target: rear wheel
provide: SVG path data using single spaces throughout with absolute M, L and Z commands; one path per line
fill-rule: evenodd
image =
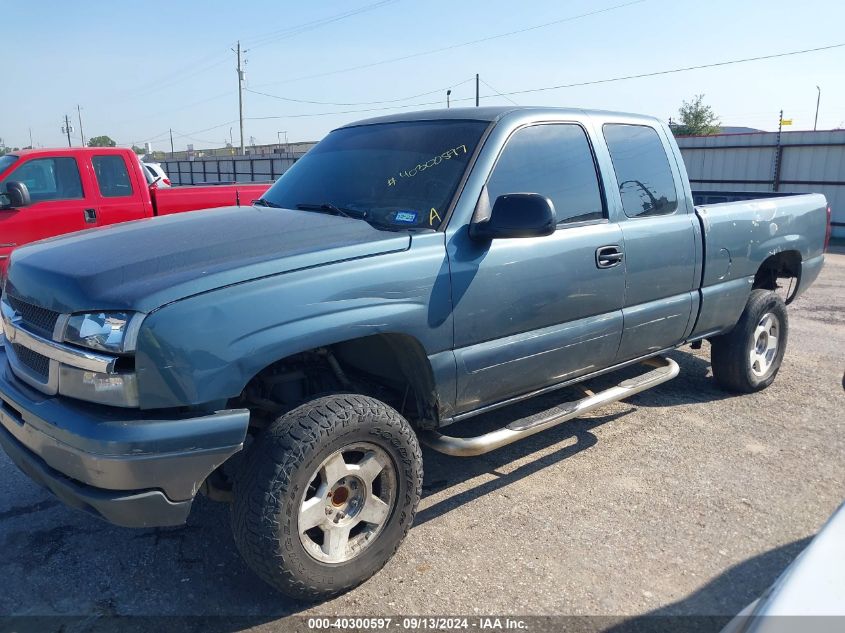
M 376 573 L 395 552 L 411 525 L 421 493 L 422 459 L 416 436 L 407 421 L 388 405 L 369 397 L 343 394 L 318 398 L 283 415 L 257 437 L 234 484 L 233 527 L 236 543 L 247 564 L 264 580 L 288 596 L 311 599 L 328 597 L 352 588 Z
M 773 382 L 780 368 L 786 347 L 788 330 L 788 319 L 785 305 L 782 299 L 772 291 L 758 289 L 752 291 L 745 308 L 735 328 L 730 333 L 711 339 L 711 360 L 714 376 L 718 383 L 728 390 L 747 393 L 762 390 Z

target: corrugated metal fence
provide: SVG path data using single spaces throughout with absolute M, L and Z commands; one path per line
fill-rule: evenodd
M 693 190 L 811 192 L 824 194 L 832 206 L 833 236 L 845 237 L 845 130 L 783 132 L 779 140 L 776 132 L 677 138 L 689 175 Z

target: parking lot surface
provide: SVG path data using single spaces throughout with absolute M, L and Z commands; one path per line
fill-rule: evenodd
M 415 526 L 393 560 L 377 576 L 342 597 L 315 606 L 293 602 L 268 589 L 241 562 L 230 535 L 228 508 L 199 497 L 186 528 L 135 530 L 117 528 L 64 506 L 17 471 L 4 455 L 0 456 L 0 615 L 116 615 L 205 615 L 250 616 L 263 628 L 280 628 L 287 614 L 568 614 L 635 615 L 735 614 L 760 594 L 798 553 L 845 497 L 845 397 L 842 386 L 845 351 L 845 254 L 830 254 L 819 281 L 790 308 L 789 342 L 783 367 L 773 386 L 759 394 L 738 396 L 722 392 L 712 380 L 707 343 L 699 352 L 684 348 L 669 354 L 681 365 L 681 375 L 665 385 L 480 458 L 450 458 L 426 450 L 424 493 Z M 564 391 L 469 422 L 461 432 L 471 435 L 577 394 Z

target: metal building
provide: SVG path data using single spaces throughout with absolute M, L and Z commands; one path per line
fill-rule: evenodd
M 833 237 L 845 237 L 845 130 L 823 131 L 792 131 L 780 133 L 772 132 L 685 137 L 677 138 L 689 175 L 692 188 L 696 190 L 783 192 L 811 192 L 825 194 L 832 210 Z

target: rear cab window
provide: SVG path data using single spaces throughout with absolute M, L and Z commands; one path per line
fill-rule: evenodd
M 122 156 L 116 155 L 99 155 L 91 158 L 100 194 L 104 197 L 127 197 L 133 195 L 133 190 L 128 170 Z
M 23 162 L 6 177 L 0 185 L 0 190 L 6 192 L 6 183 L 13 181 L 23 183 L 27 188 L 33 203 L 57 200 L 67 200 L 82 199 L 84 195 L 78 166 L 76 160 L 71 157 L 50 157 L 48 158 L 37 158 Z
M 603 126 L 603 131 L 616 175 L 625 215 L 630 218 L 672 215 L 678 208 L 678 197 L 673 174 L 665 148 L 656 130 L 646 125 L 608 123 Z

